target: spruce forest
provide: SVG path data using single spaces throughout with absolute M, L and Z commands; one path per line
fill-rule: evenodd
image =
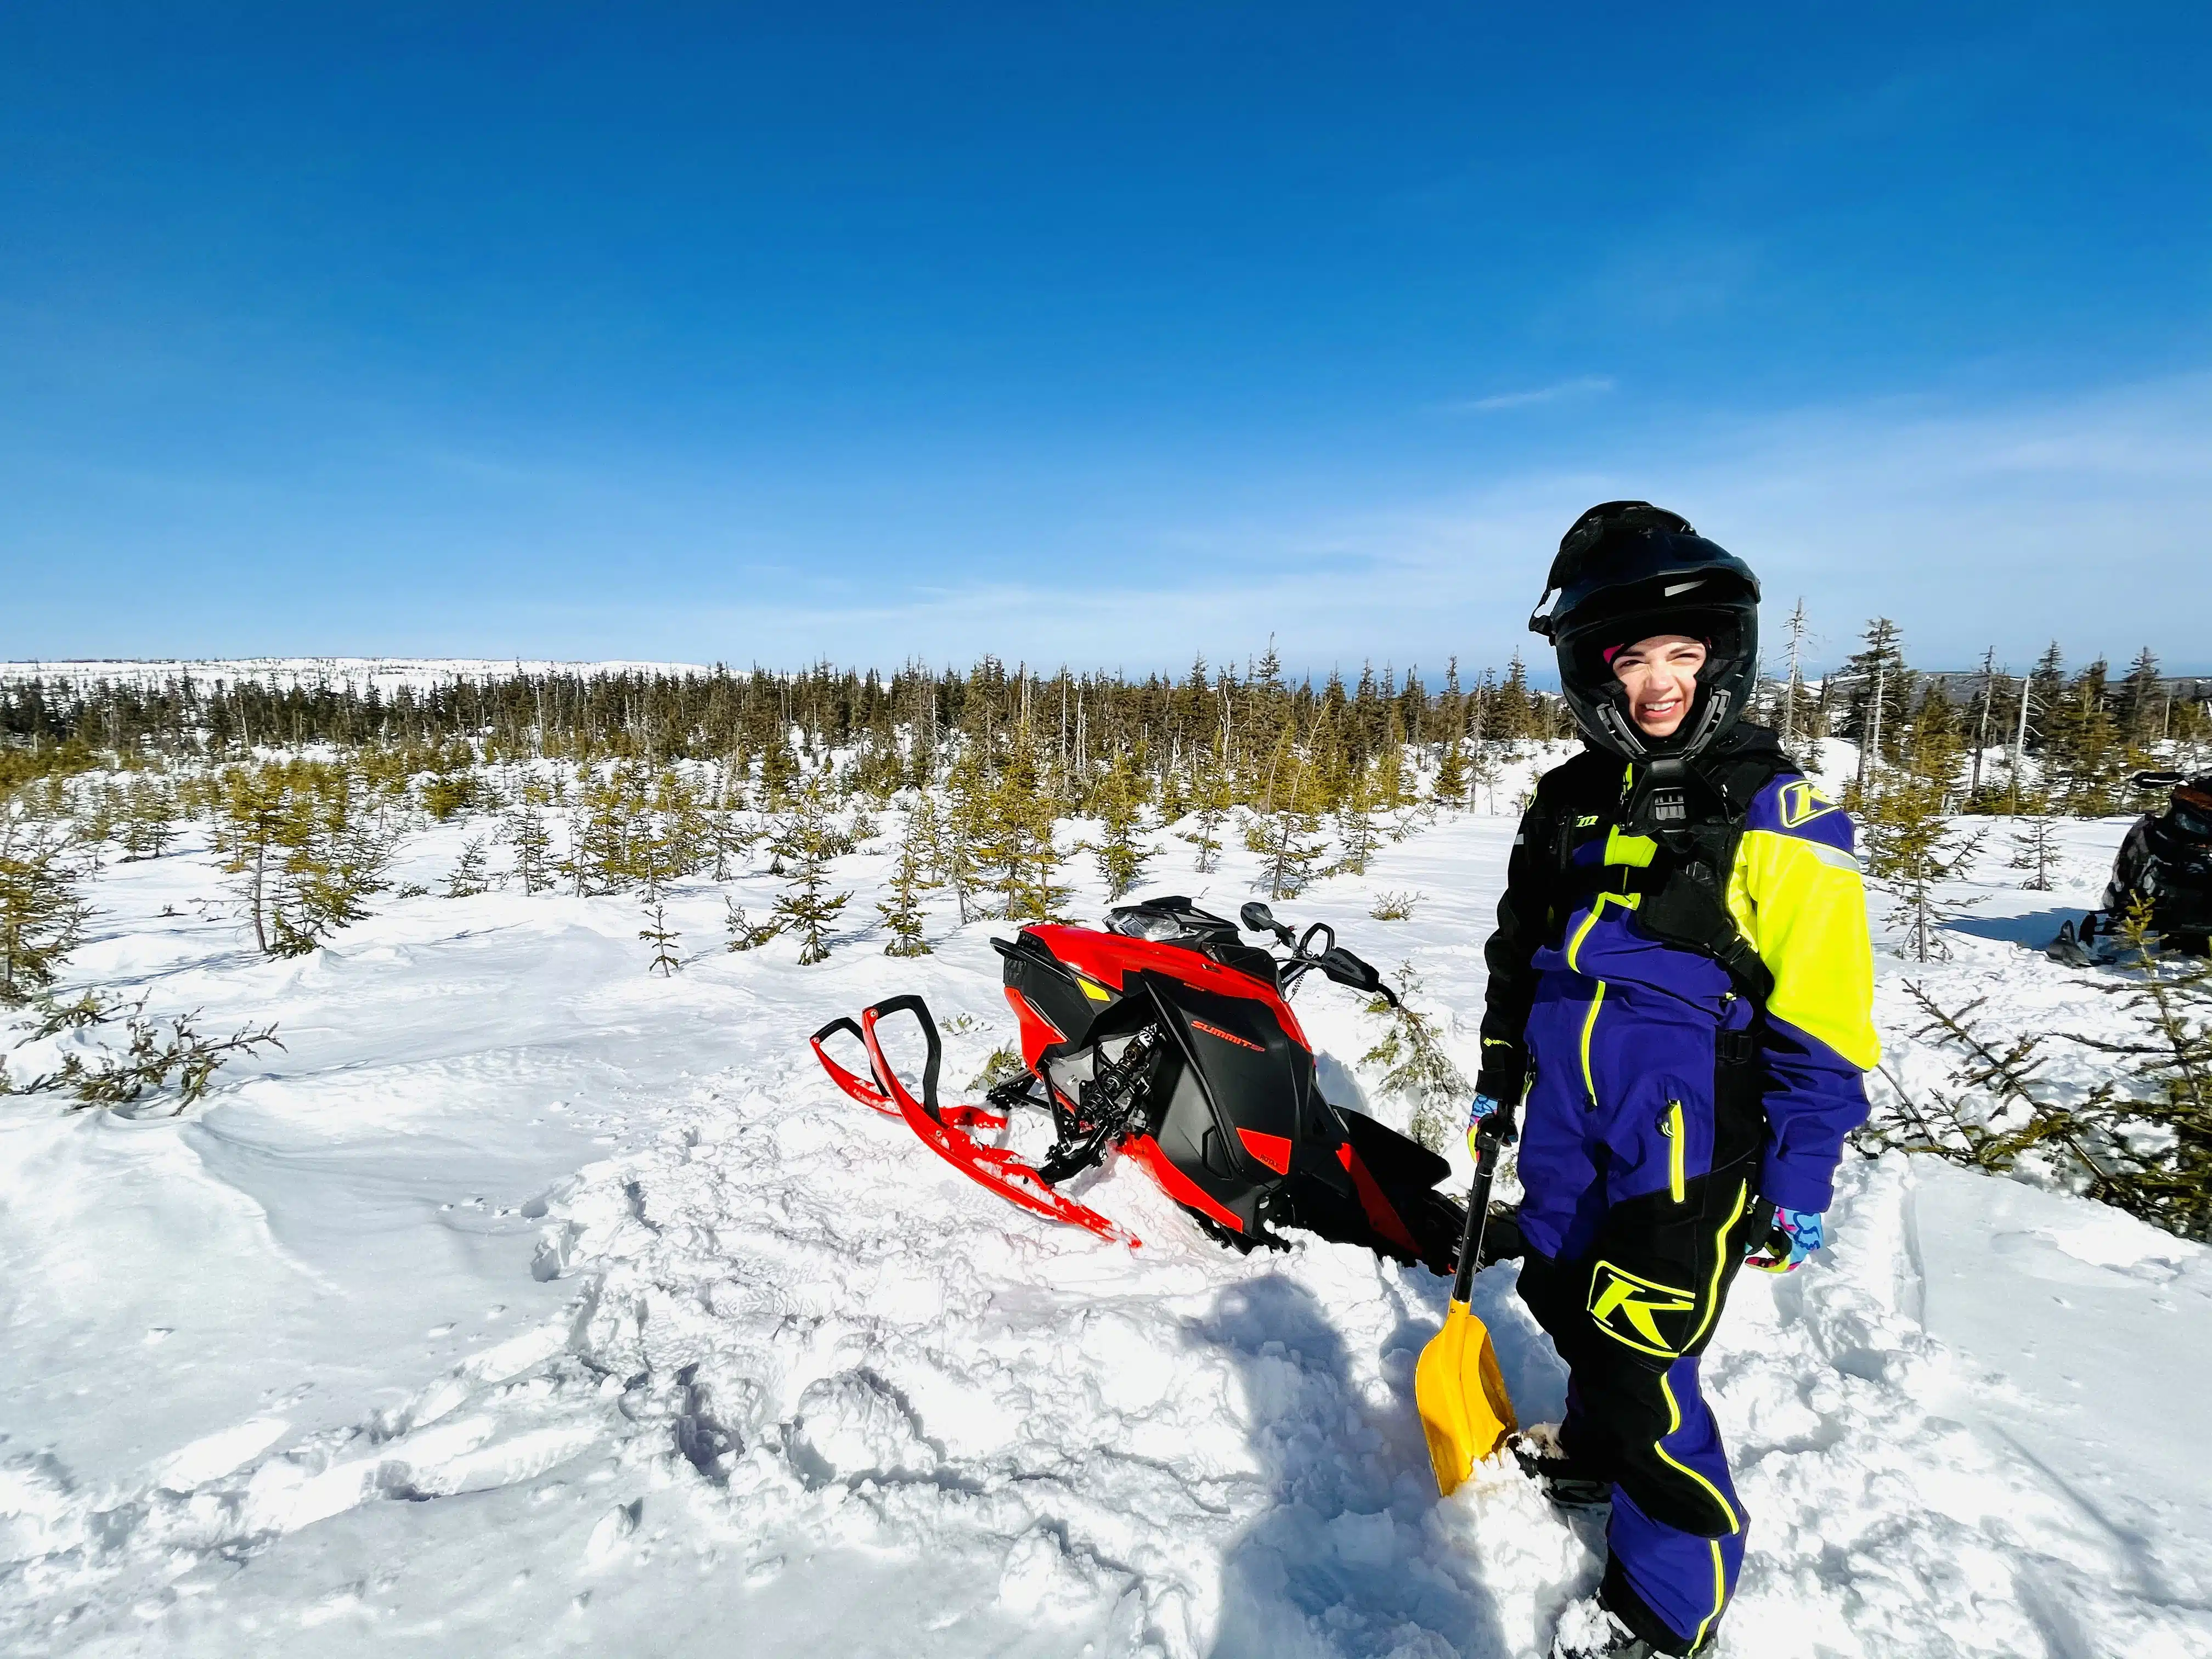
M 54 1091 L 89 1107 L 154 1096 L 189 1104 L 228 1059 L 282 1042 L 273 1025 L 212 1036 L 96 988 L 58 999 L 103 862 L 160 858 L 194 838 L 215 856 L 225 884 L 204 902 L 228 909 L 256 953 L 300 957 L 386 904 L 492 891 L 621 898 L 636 906 L 637 971 L 672 978 L 702 951 L 787 949 L 804 965 L 852 951 L 926 956 L 947 927 L 1070 919 L 1071 870 L 1092 870 L 1108 898 L 1204 880 L 1232 842 L 1257 855 L 1256 896 L 1279 902 L 1334 872 L 1364 874 L 1377 850 L 1453 813 L 1517 814 L 1535 772 L 1570 752 L 1572 722 L 1517 657 L 1501 672 L 1362 670 L 1357 680 L 1289 678 L 1272 650 L 1239 670 L 1196 662 L 1182 678 L 1036 672 L 993 659 L 952 670 L 529 673 L 379 691 L 344 681 L 22 679 L 0 689 L 0 1000 L 30 1036 L 117 1026 L 116 1038 L 42 1075 L 0 1076 L 0 1090 Z M 1893 623 L 1877 619 L 1843 669 L 1814 682 L 1796 668 L 1802 613 L 1789 620 L 1790 653 L 1753 711 L 1809 769 L 1842 776 L 1872 886 L 1909 958 L 1936 960 L 1961 906 L 1945 887 L 2001 834 L 2024 888 L 2045 884 L 2059 822 L 2142 810 L 2131 773 L 2212 762 L 2212 713 L 2145 653 L 2119 678 L 2101 661 L 2069 672 L 2054 645 L 2027 677 L 1916 673 Z M 1907 1097 L 1862 1138 L 1869 1148 L 1907 1143 L 1982 1167 L 2063 1153 L 2097 1195 L 2197 1237 L 2212 1228 L 2201 1176 L 2169 1193 L 2176 1164 L 2212 1164 L 2212 1118 L 2201 1083 L 2171 1088 L 2162 1049 L 2148 1105 L 2118 1079 L 2094 1100 L 2103 1155 L 2087 1148 L 2063 1103 L 2039 1097 L 2033 1134 L 1936 1133 Z M 1467 1085 L 1432 1034 L 1434 1014 L 1412 996 L 1374 1052 L 1410 1099 L 1420 1137 L 1440 1145 Z M 671 893 L 766 873 L 778 883 L 773 904 L 750 911 L 725 895 L 720 937 L 686 937 L 670 919 Z M 401 884 L 391 869 L 406 838 L 435 825 L 465 832 L 441 880 Z M 2201 975 L 2152 1010 L 2186 1061 L 2205 991 Z M 889 853 L 888 876 L 865 895 L 840 882 L 840 860 L 868 847 Z M 1965 1013 L 1931 1007 L 1937 1039 L 1963 1041 Z

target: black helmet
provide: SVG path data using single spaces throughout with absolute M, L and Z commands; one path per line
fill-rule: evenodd
M 1757 610 L 1760 587 L 1750 568 L 1676 514 L 1644 501 L 1613 501 L 1584 512 L 1564 537 L 1547 580 L 1546 595 L 1557 594 L 1548 611 L 1531 616 L 1530 628 L 1553 641 L 1562 689 L 1577 725 L 1592 743 L 1629 758 L 1698 756 L 1724 734 L 1741 714 L 1754 686 L 1758 665 Z M 1678 731 L 1663 739 L 1644 733 L 1630 717 L 1625 690 L 1607 660 L 1611 649 L 1661 633 L 1683 634 L 1705 641 L 1708 659 L 1697 675 L 1698 695 Z

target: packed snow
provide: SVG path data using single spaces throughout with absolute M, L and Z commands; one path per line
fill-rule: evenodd
M 944 1655 L 1534 1656 L 1602 1565 L 1597 1523 L 1562 1521 L 1509 1466 L 1438 1501 L 1412 1404 L 1414 1358 L 1444 1311 L 1446 1282 L 1317 1240 L 1242 1257 L 1208 1242 L 1135 1170 L 1111 1164 L 1076 1188 L 1146 1241 L 1133 1252 L 1012 1209 L 829 1085 L 805 1040 L 823 1020 L 897 990 L 921 990 L 945 1025 L 948 1079 L 963 1084 L 1013 1032 L 986 924 L 933 927 L 934 956 L 896 962 L 864 924 L 890 837 L 837 866 L 858 895 L 831 962 L 801 969 L 788 945 L 721 952 L 722 892 L 764 908 L 773 878 L 685 888 L 669 910 L 690 955 L 675 978 L 650 977 L 633 901 L 507 894 L 398 900 L 303 959 L 258 958 L 204 850 L 110 867 L 95 888 L 102 915 L 71 974 L 221 1030 L 275 1019 L 286 1048 L 238 1064 L 183 1117 L 66 1112 L 46 1096 L 0 1107 L 0 1650 L 24 1655 Z M 2203 1659 L 2212 1638 L 2212 1253 L 2069 1195 L 1893 1156 L 1846 1164 L 1823 1255 L 1796 1276 L 1740 1279 L 1707 1371 L 1753 1523 L 1742 1586 L 1717 1651 L 1833 1659 Z M 1279 910 L 1328 923 L 1389 974 L 1409 961 L 1471 1073 L 1486 936 L 1513 831 L 1510 817 L 1451 816 Z M 1895 1076 L 1942 1075 L 1900 988 L 1911 978 L 2056 1030 L 2114 1018 L 2095 980 L 2041 957 L 2059 915 L 2093 902 L 2124 823 L 2069 825 L 2062 891 L 2017 892 L 1995 853 L 1947 964 L 1881 963 L 1881 1012 Z M 1352 994 L 1311 980 L 1297 994 L 1332 1096 L 1403 1124 L 1359 1059 L 1381 1033 Z M 1475 1290 L 1524 1419 L 1557 1417 L 1565 1382 L 1499 1266 Z M 1148 884 L 1231 910 L 1250 892 L 1247 855 L 1203 878 L 1166 838 Z M 399 879 L 439 883 L 470 832 L 458 823 L 413 838 Z M 1380 891 L 1419 893 L 1411 921 L 1369 919 Z

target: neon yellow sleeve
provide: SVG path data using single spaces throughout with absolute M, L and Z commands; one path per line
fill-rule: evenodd
M 1873 965 L 1865 893 L 1857 859 L 1833 843 L 1835 826 L 1822 825 L 1828 833 L 1818 840 L 1778 829 L 1751 828 L 1744 832 L 1729 884 L 1729 911 L 1775 979 L 1767 1012 L 1826 1045 L 1850 1065 L 1867 1071 L 1879 1060 L 1881 1050 L 1872 1014 Z

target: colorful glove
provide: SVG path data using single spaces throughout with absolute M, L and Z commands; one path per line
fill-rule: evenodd
M 1793 1272 L 1823 1245 L 1822 1213 L 1798 1211 L 1775 1206 L 1765 1237 L 1747 1246 L 1746 1265 L 1773 1273 Z
M 1480 1158 L 1480 1150 L 1476 1144 L 1478 1136 L 1490 1118 L 1503 1109 L 1502 1103 L 1486 1095 L 1476 1094 L 1470 1105 L 1466 1132 L 1469 1150 Z M 1517 1139 L 1517 1130 L 1508 1115 L 1503 1143 L 1511 1145 Z

